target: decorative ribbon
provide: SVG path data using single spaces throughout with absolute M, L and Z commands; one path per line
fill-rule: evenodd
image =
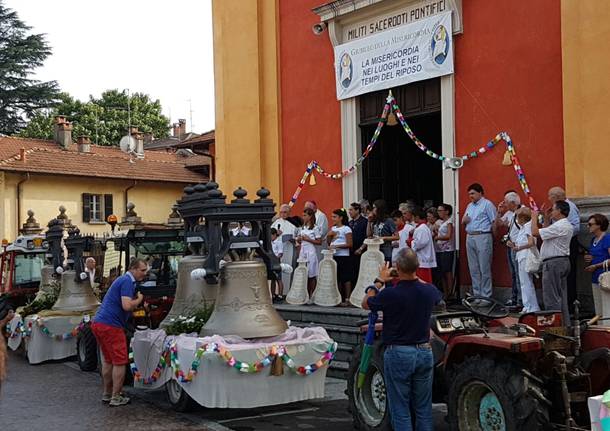
M 229 350 L 215 343 L 205 344 L 196 349 L 190 368 L 186 373 L 180 369 L 180 362 L 178 356 L 177 343 L 173 342 L 169 348 L 170 365 L 176 379 L 181 382 L 191 382 L 198 372 L 202 356 L 206 354 L 216 353 L 230 367 L 247 374 L 253 374 L 258 373 L 272 365 L 276 357 L 280 357 L 288 368 L 297 374 L 305 376 L 312 374 L 317 370 L 327 365 L 333 360 L 337 347 L 337 343 L 331 343 L 320 359 L 314 363 L 302 366 L 297 366 L 292 358 L 287 352 L 285 346 L 271 346 L 267 355 L 263 358 L 253 363 L 237 360 Z M 129 354 L 131 369 L 135 379 L 145 385 L 149 385 L 157 381 L 163 369 L 167 364 L 166 358 L 167 351 L 162 351 L 160 361 L 150 377 L 144 379 L 135 364 L 132 349 Z
M 61 334 L 54 334 L 50 332 L 48 328 L 44 325 L 43 318 L 37 317 L 35 321 L 37 326 L 39 327 L 42 333 L 53 339 L 57 341 L 62 341 L 71 339 L 76 337 L 79 331 L 83 329 L 86 323 L 84 319 L 74 328 L 69 332 Z M 29 326 L 31 327 L 31 322 L 28 322 Z
M 325 171 L 315 159 L 309 162 L 306 170 L 289 203 L 291 207 L 295 204 L 309 176 L 313 175 L 312 170 L 314 169 L 326 178 L 333 179 L 340 179 L 354 172 L 368 156 L 375 146 L 381 130 L 390 111 L 395 114 L 403 128 L 415 145 L 427 155 L 440 161 L 444 161 L 449 158 L 436 153 L 425 146 L 414 133 L 407 123 L 394 98 L 390 90 L 379 122 L 371 140 L 362 154 L 354 165 L 338 173 L 332 174 Z M 485 145 L 472 152 L 458 157 L 465 161 L 476 158 L 494 148 L 500 141 L 504 141 L 507 148 L 505 158 L 509 162 L 506 164 L 512 164 L 521 187 L 528 199 L 530 207 L 538 211 L 538 207 L 532 195 L 523 170 L 517 157 L 514 144 L 507 132 L 500 132 Z
M 390 103 L 391 101 L 389 97 L 388 97 L 375 131 L 369 143 L 354 165 L 338 173 L 332 174 L 327 172 L 320 166 L 316 160 L 312 160 L 308 165 L 306 170 L 289 203 L 291 208 L 297 200 L 309 176 L 312 175 L 313 178 L 312 170 L 314 169 L 323 176 L 330 179 L 340 179 L 345 176 L 347 176 L 356 171 L 356 170 L 363 162 L 374 148 L 380 133 L 384 125 L 391 106 Z M 310 180 L 311 185 L 315 185 L 315 181 L 311 184 Z
M 167 366 L 167 355 L 168 351 L 166 350 L 162 352 L 158 363 L 155 369 L 150 377 L 144 378 L 138 369 L 135 363 L 133 351 L 130 346 L 129 356 L 130 366 L 131 371 L 136 382 L 141 383 L 145 385 L 150 385 L 156 382 L 159 378 L 163 369 Z

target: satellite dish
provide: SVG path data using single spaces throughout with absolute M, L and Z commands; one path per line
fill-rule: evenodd
M 120 148 L 123 152 L 128 153 L 132 153 L 135 151 L 137 142 L 135 138 L 129 135 L 125 135 L 127 136 L 122 137 L 119 143 Z

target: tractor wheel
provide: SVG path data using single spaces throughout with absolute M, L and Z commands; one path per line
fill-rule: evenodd
M 521 367 L 512 362 L 475 356 L 468 359 L 450 373 L 448 399 L 448 420 L 452 431 L 465 431 L 470 430 L 493 431 L 547 430 L 550 426 L 548 409 L 549 405 L 538 382 L 528 377 Z
M 168 380 L 165 386 L 167 397 L 169 402 L 174 410 L 180 412 L 188 412 L 196 409 L 198 405 L 196 401 L 192 399 L 174 378 Z
M 367 431 L 391 431 L 389 408 L 387 401 L 384 376 L 383 353 L 383 349 L 379 341 L 373 347 L 373 352 L 362 388 L 358 389 L 357 384 L 362 345 L 357 348 L 352 358 L 348 372 L 347 391 L 349 402 L 349 410 L 351 411 L 354 423 L 354 428 Z
M 83 371 L 93 371 L 97 369 L 98 362 L 97 347 L 97 342 L 89 324 L 87 324 L 77 333 L 77 359 L 79 367 Z

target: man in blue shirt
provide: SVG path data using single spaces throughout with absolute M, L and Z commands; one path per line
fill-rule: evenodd
M 467 207 L 462 222 L 465 226 L 467 236 L 466 241 L 468 264 L 471 276 L 473 293 L 475 296 L 492 297 L 492 282 L 491 265 L 493 253 L 493 245 L 492 226 L 496 216 L 496 209 L 492 202 L 485 198 L 483 188 L 479 183 L 474 183 L 468 187 L 468 195 L 471 201 Z
M 124 330 L 132 311 L 138 307 L 143 301 L 143 296 L 141 292 L 135 293 L 136 282 L 142 281 L 145 277 L 148 270 L 148 264 L 142 259 L 134 259 L 130 264 L 126 273 L 115 280 L 105 295 L 102 303 L 95 316 L 91 327 L 103 355 L 102 372 L 104 392 L 101 401 L 108 402 L 110 406 L 120 406 L 129 403 L 129 398 L 121 394 L 125 375 L 126 365 L 128 364 L 127 343 Z
M 430 335 L 430 319 L 433 306 L 439 303 L 442 299 L 440 291 L 433 285 L 421 281 L 415 274 L 419 265 L 416 253 L 412 249 L 406 248 L 400 250 L 396 258 L 396 266 L 398 273 L 398 281 L 394 287 L 388 287 L 376 293 L 386 283 L 392 280 L 388 263 L 380 270 L 380 276 L 375 282 L 375 287 L 369 287 L 362 303 L 362 307 L 376 312 L 383 311 L 383 325 L 382 340 L 385 347 L 384 358 L 384 366 L 385 380 L 392 426 L 394 430 L 412 431 L 411 408 L 415 415 L 415 426 L 418 431 L 429 431 L 433 430 L 432 411 L 432 395 L 433 357 L 429 341 Z
M 569 214 L 567 218 L 573 228 L 573 233 L 570 245 L 570 252 L 569 256 L 570 266 L 570 271 L 567 280 L 567 289 L 568 305 L 572 310 L 574 301 L 577 299 L 577 283 L 576 278 L 577 263 L 579 248 L 577 237 L 580 231 L 580 212 L 578 208 L 573 202 L 566 198 L 566 193 L 563 188 L 556 186 L 549 189 L 548 196 L 551 206 L 547 211 L 545 215 L 548 221 L 545 225 L 545 227 L 554 222 L 550 216 L 553 205 L 558 201 L 565 201 L 569 206 Z

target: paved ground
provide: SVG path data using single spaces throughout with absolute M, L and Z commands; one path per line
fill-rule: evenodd
M 167 402 L 163 391 L 146 392 L 126 389 L 133 401 L 129 406 L 111 409 L 100 402 L 101 379 L 96 373 L 81 372 L 75 362 L 57 362 L 31 366 L 17 353 L 11 352 L 9 356 L 9 375 L 0 393 L 0 423 L 14 429 L 22 429 L 51 431 L 94 430 L 201 430 L 225 431 L 294 430 L 320 430 L 347 431 L 353 429 L 351 418 L 347 411 L 347 400 L 344 394 L 345 382 L 341 380 L 327 379 L 325 399 L 266 408 L 233 410 L 223 409 L 200 409 L 192 413 L 185 414 L 174 412 Z M 443 419 L 445 406 L 435 406 L 435 430 L 443 431 L 447 429 Z

